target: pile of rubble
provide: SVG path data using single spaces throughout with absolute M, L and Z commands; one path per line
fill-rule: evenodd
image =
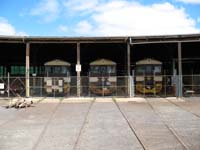
M 14 99 L 9 102 L 9 105 L 6 106 L 6 108 L 23 108 L 30 107 L 33 103 L 33 101 L 28 98 L 24 98 L 19 96 L 18 97 L 17 99 Z

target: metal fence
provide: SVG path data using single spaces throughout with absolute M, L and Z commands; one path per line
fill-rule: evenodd
M 183 95 L 186 96 L 200 96 L 200 75 L 187 75 L 183 76 Z
M 25 77 L 0 77 L 0 97 L 14 97 L 19 95 L 21 96 L 25 96 L 25 89 L 26 91 L 25 84 Z
M 135 96 L 144 97 L 176 97 L 178 94 L 178 76 L 165 75 L 159 76 L 150 76 L 146 75 L 148 76 L 135 76 L 133 82 L 134 90 L 134 94 Z
M 78 90 L 80 90 L 80 96 L 85 97 L 101 97 L 108 96 L 106 97 L 113 96 L 128 96 L 128 84 L 127 77 L 116 77 L 116 84 L 112 85 L 104 83 L 104 79 L 107 77 L 100 77 L 97 79 L 101 82 L 95 82 L 95 86 L 92 85 L 88 76 L 82 76 L 80 79 L 80 86 L 77 86 L 77 76 L 69 77 L 68 82 L 63 81 L 65 80 L 64 78 L 56 77 L 55 77 L 48 79 L 53 81 L 47 85 L 47 81 L 45 81 L 45 78 L 30 78 L 30 94 L 31 96 L 50 97 L 74 97 L 78 96 Z M 98 90 L 102 92 L 94 92 L 94 90 Z M 107 92 L 109 90 L 111 91 L 108 95 Z
M 79 96 L 78 91 L 80 92 L 80 96 L 85 97 L 128 97 L 133 96 L 148 97 L 146 96 L 155 97 L 161 97 L 178 96 L 179 87 L 178 86 L 179 80 L 178 76 L 171 76 L 165 75 L 158 78 L 154 76 L 142 76 L 138 79 L 137 76 L 118 76 L 114 78 L 102 77 L 95 78 L 91 78 L 87 76 L 82 76 L 80 79 L 80 86 L 77 86 L 77 76 L 65 77 L 30 77 L 30 96 L 33 97 L 75 97 Z M 25 96 L 26 90 L 25 81 L 26 81 L 25 77 L 0 77 L 0 97 L 14 97 L 18 95 Z M 182 77 L 183 84 L 182 85 L 183 96 L 200 96 L 200 75 L 187 75 Z

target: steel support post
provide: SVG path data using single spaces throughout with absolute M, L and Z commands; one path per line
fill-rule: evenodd
M 179 71 L 178 78 L 178 96 L 179 98 L 183 96 L 183 90 L 182 92 L 183 87 L 182 84 L 183 86 L 182 79 L 182 47 L 181 42 L 178 42 L 178 71 L 179 69 L 178 73 Z
M 132 87 L 131 83 L 130 70 L 130 44 L 131 43 L 127 42 L 127 73 L 128 79 L 127 77 L 128 85 L 128 94 L 130 98 L 132 95 L 131 93 L 132 91 L 131 85 Z
M 81 93 L 81 82 L 80 71 L 77 71 L 77 96 L 80 97 Z M 77 65 L 80 65 L 80 43 L 77 43 Z
M 30 95 L 30 78 L 29 80 L 30 75 L 29 70 L 30 72 L 30 44 L 28 43 L 26 43 L 26 61 L 25 59 L 26 63 L 26 76 L 25 74 L 26 80 L 25 79 L 26 84 L 26 88 L 25 86 L 26 92 L 26 97 L 29 97 Z

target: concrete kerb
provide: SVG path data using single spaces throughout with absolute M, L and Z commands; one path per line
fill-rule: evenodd
M 115 102 L 133 102 L 142 103 L 146 102 L 145 98 L 138 97 L 134 97 L 132 98 L 113 98 L 117 101 Z
M 90 102 L 94 100 L 94 98 L 87 98 L 83 97 L 77 98 L 78 97 L 68 98 L 64 98 L 62 97 L 58 98 L 60 97 L 56 98 L 46 97 L 45 99 L 40 102 L 41 103 L 79 103 L 86 102 Z
M 57 97 L 59 98 L 44 97 L 46 98 L 29 98 L 32 100 L 39 103 L 60 103 L 58 102 L 65 103 L 79 103 L 90 102 L 94 100 L 95 98 L 95 102 L 104 102 L 102 103 L 109 102 L 113 102 L 113 98 L 104 98 L 106 97 L 102 98 L 98 97 L 99 98 L 91 97 L 75 97 L 65 98 L 59 97 L 61 98 Z M 126 101 L 126 98 L 123 98 L 122 101 Z
M 188 102 L 191 101 L 200 101 L 200 97 L 183 97 L 181 98 L 182 100 L 187 102 L 188 100 Z
M 187 101 L 183 98 L 169 97 L 168 97 L 164 99 L 174 102 L 183 102 Z
M 109 97 L 110 98 L 104 97 L 96 97 L 98 98 L 92 97 L 71 97 L 67 98 L 59 97 L 58 98 L 52 97 L 29 97 L 31 98 L 26 98 L 24 99 L 32 100 L 34 104 L 41 103 L 61 103 L 59 102 L 66 103 L 77 103 L 90 102 L 94 100 L 95 98 L 95 102 L 113 102 L 113 99 L 117 100 L 115 101 L 118 102 L 133 102 L 142 103 L 146 102 L 146 99 L 142 97 L 123 98 Z M 195 100 L 200 98 L 192 98 L 185 98 L 167 97 L 166 100 L 168 100 L 176 102 L 184 102 L 189 101 L 194 99 Z M 5 103 L 17 100 L 19 98 L 15 97 L 17 98 L 9 98 L 1 99 L 1 102 L 4 103 Z M 157 98 L 152 98 L 155 99 Z

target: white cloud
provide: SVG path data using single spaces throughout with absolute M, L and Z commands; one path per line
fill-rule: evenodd
M 200 22 L 200 17 L 198 17 L 197 20 L 197 22 Z
M 18 36 L 28 36 L 28 34 L 26 32 L 22 31 L 18 32 L 15 34 Z
M 88 21 L 84 20 L 82 21 L 80 21 L 77 25 L 75 31 L 77 33 L 81 35 L 84 34 L 91 34 L 92 32 L 92 26 Z
M 31 10 L 30 14 L 34 16 L 39 16 L 43 18 L 45 22 L 49 22 L 57 18 L 59 14 L 59 4 L 57 0 L 41 0 L 39 4 L 36 7 Z
M 189 4 L 200 4 L 200 0 L 177 0 L 177 1 Z
M 153 35 L 176 34 L 183 34 L 196 33 L 200 33 L 200 29 L 195 27 L 196 23 L 195 20 L 188 16 L 188 15 L 183 8 L 178 8 L 170 3 L 163 3 L 148 5 L 143 5 L 137 2 L 132 2 L 124 0 L 112 0 L 112 1 L 100 3 L 100 1 L 95 7 L 90 9 L 91 13 L 86 20 L 90 20 L 94 27 L 92 27 L 89 23 L 84 21 L 78 24 L 79 29 L 75 32 L 85 33 L 86 35 L 97 36 L 115 36 L 136 35 Z M 84 9 L 76 9 L 77 13 L 81 13 Z M 79 7 L 83 8 L 80 4 Z
M 58 28 L 59 31 L 62 32 L 68 32 L 68 27 L 64 25 L 59 25 Z
M 14 27 L 4 18 L 0 17 L 0 35 L 12 35 L 23 36 L 27 36 L 27 34 L 25 32 L 21 31 L 16 31 L 15 27 Z
M 64 1 L 64 6 L 71 10 L 78 11 L 85 10 L 83 11 L 87 10 L 92 9 L 98 5 L 98 0 L 83 0 L 85 1 L 81 0 L 68 0 Z

